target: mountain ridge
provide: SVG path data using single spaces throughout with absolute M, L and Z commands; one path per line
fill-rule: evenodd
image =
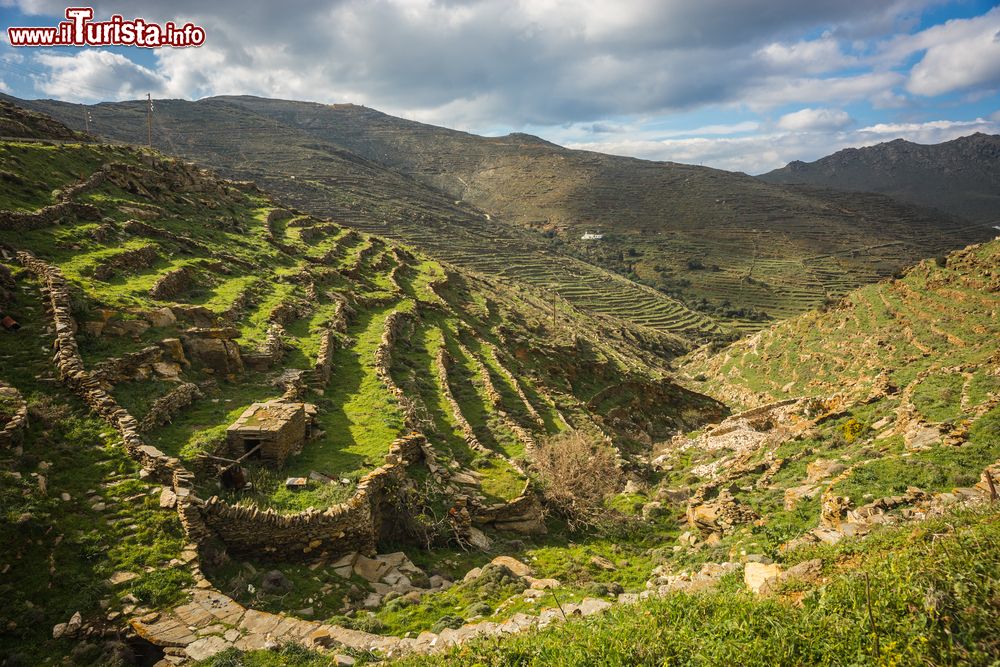
M 803 183 L 845 190 L 878 192 L 918 204 L 935 207 L 983 223 L 1000 223 L 1000 145 L 1000 136 L 978 132 L 937 144 L 920 144 L 899 138 L 872 146 L 844 149 L 812 162 L 794 161 L 783 167 L 757 177 L 767 182 L 785 184 Z

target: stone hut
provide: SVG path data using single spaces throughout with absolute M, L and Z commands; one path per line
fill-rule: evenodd
M 250 405 L 242 414 L 227 430 L 227 444 L 231 456 L 239 458 L 250 452 L 249 460 L 260 460 L 281 467 L 290 453 L 299 450 L 309 435 L 314 409 L 312 405 L 295 402 L 287 402 L 279 399 Z

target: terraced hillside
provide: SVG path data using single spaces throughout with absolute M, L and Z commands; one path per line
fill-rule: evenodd
M 608 270 L 566 254 L 535 233 L 495 222 L 490 216 L 448 194 L 326 141 L 234 104 L 232 100 L 217 98 L 194 103 L 177 100 L 157 101 L 156 148 L 194 160 L 234 177 L 249 179 L 286 197 L 289 202 L 315 215 L 334 218 L 342 225 L 396 239 L 430 252 L 433 256 L 482 274 L 548 291 L 561 309 L 573 307 L 626 320 L 643 327 L 697 341 L 723 337 L 729 333 L 712 318 L 692 310 L 669 296 L 638 284 Z M 145 106 L 137 103 L 98 104 L 92 111 L 94 131 L 111 140 L 140 143 L 145 142 Z M 72 126 L 80 107 L 62 102 L 17 100 L 19 104 L 50 113 Z
M 274 133 L 293 138 L 293 145 L 328 146 L 407 176 L 489 216 L 472 220 L 444 219 L 432 225 L 424 216 L 409 214 L 379 216 L 394 234 L 439 256 L 490 272 L 510 266 L 510 276 L 565 285 L 580 269 L 550 270 L 551 259 L 533 252 L 533 261 L 510 256 L 530 240 L 532 247 L 542 240 L 559 255 L 569 254 L 679 298 L 690 307 L 742 331 L 759 329 L 770 319 L 786 318 L 929 256 L 990 237 L 985 227 L 874 195 L 858 196 L 776 187 L 744 175 L 676 163 L 659 163 L 565 149 L 527 135 L 487 138 L 406 121 L 355 105 L 321 105 L 246 97 L 224 97 L 192 103 L 171 102 L 160 118 L 163 145 L 222 167 L 233 168 L 246 158 L 297 179 L 270 182 L 279 192 L 302 191 L 301 204 L 331 214 L 323 184 L 343 181 L 343 167 L 326 158 L 317 164 L 272 157 Z M 565 295 L 583 305 L 626 314 L 639 305 L 645 323 L 668 324 L 679 319 L 689 332 L 695 316 L 651 303 L 656 294 L 591 297 L 591 288 L 608 279 L 588 275 L 585 297 L 571 291 Z M 137 142 L 144 131 L 132 106 L 100 106 L 112 136 Z M 481 258 L 482 237 L 501 250 L 490 263 Z M 220 149 L 205 137 L 217 130 L 235 145 Z M 79 116 L 79 109 L 61 108 L 67 123 Z M 583 238 L 587 233 L 604 234 L 601 239 Z
M 659 444 L 623 492 L 607 498 L 627 531 L 610 551 L 598 540 L 554 546 L 537 537 L 525 539 L 517 560 L 497 558 L 484 568 L 472 570 L 443 597 L 396 603 L 362 620 L 369 629 L 424 631 L 360 658 L 370 662 L 390 651 L 417 652 L 400 663 L 461 665 L 686 664 L 989 664 L 998 658 L 996 594 L 1000 591 L 997 504 L 1000 485 L 1000 359 L 997 346 L 998 240 L 914 267 L 904 279 L 856 290 L 838 309 L 810 313 L 757 334 L 754 343 L 738 343 L 707 358 L 695 356 L 686 368 L 706 374 L 701 386 L 750 404 L 748 387 L 778 399 Z M 229 650 L 203 663 L 220 666 L 237 659 L 268 664 L 323 664 L 321 654 L 280 647 L 269 652 Z M 523 573 L 524 583 L 495 574 L 499 565 Z M 555 586 L 547 608 L 536 609 L 548 586 Z M 726 392 L 726 378 L 744 393 Z M 577 603 L 580 587 L 590 595 Z M 541 585 L 539 575 L 556 579 Z
M 845 149 L 810 163 L 796 161 L 758 177 L 767 182 L 783 184 L 806 184 L 849 191 L 879 192 L 901 200 L 932 207 L 972 220 L 992 225 L 1000 224 L 1000 136 L 977 133 L 934 145 L 922 145 L 900 139 L 867 147 Z
M 704 315 L 738 331 L 753 331 L 773 320 L 791 316 L 929 256 L 989 238 L 987 227 L 875 195 L 857 196 L 775 186 L 747 176 L 695 166 L 653 162 L 565 149 L 524 134 L 486 138 L 395 118 L 364 107 L 304 103 L 248 97 L 219 97 L 196 102 L 166 101 L 159 105 L 158 146 L 249 178 L 261 179 L 305 209 L 396 237 L 443 258 L 491 274 L 497 271 L 542 287 L 549 284 L 577 304 L 688 334 L 710 333 Z M 363 181 L 351 192 L 358 202 L 370 202 L 367 192 L 375 192 L 373 168 L 391 171 L 383 200 L 400 202 L 419 184 L 436 193 L 441 210 L 462 209 L 471 215 L 430 213 L 424 205 L 395 207 L 371 202 L 359 222 L 336 199 L 336 191 Z M 100 104 L 92 110 L 98 132 L 115 139 L 138 142 L 146 135 L 142 103 Z M 74 105 L 40 101 L 26 103 L 74 125 L 82 111 Z M 638 294 L 616 276 L 640 282 L 655 289 Z M 661 300 L 665 293 L 682 300 L 687 310 Z M 565 264 L 566 254 L 584 260 L 588 264 Z M 614 277 L 584 267 L 595 265 L 611 271 Z
M 721 403 L 677 385 L 663 366 L 678 341 L 627 322 L 560 306 L 554 317 L 546 295 L 457 269 L 387 239 L 285 207 L 249 183 L 222 181 L 193 166 L 131 147 L 29 140 L 0 142 L 5 176 L 0 215 L 0 309 L 11 318 L 0 332 L 0 474 L 3 595 L 0 659 L 27 665 L 69 659 L 80 664 L 362 664 L 399 659 L 465 664 L 579 664 L 593 658 L 613 664 L 686 662 L 984 664 L 996 660 L 998 577 L 995 502 L 1000 471 L 1000 360 L 997 355 L 997 240 L 920 265 L 902 279 L 853 292 L 839 309 L 810 314 L 756 335 L 757 353 L 742 343 L 686 361 L 692 381 L 738 405 L 799 393 L 728 417 Z M 593 505 L 565 504 L 565 489 L 596 488 Z M 865 379 L 863 363 L 883 371 Z
M 4 449 L 8 544 L 27 536 L 50 550 L 54 568 L 77 568 L 78 563 L 39 532 L 63 522 L 75 545 L 88 538 L 62 519 L 79 493 L 87 496 L 97 522 L 132 521 L 138 510 L 127 506 L 155 491 L 167 517 L 150 524 L 156 548 L 134 562 L 116 551 L 95 576 L 112 580 L 114 590 L 62 591 L 78 610 L 54 605 L 39 616 L 50 623 L 21 626 L 3 650 L 22 649 L 30 637 L 45 652 L 52 627 L 79 610 L 93 620 L 100 601 L 112 598 L 116 614 L 93 625 L 93 632 L 116 634 L 136 610 L 178 599 L 184 586 L 204 575 L 223 588 L 233 576 L 222 553 L 279 563 L 287 575 L 305 582 L 319 576 L 299 561 L 312 551 L 321 559 L 394 544 L 455 548 L 499 531 L 545 533 L 545 516 L 531 471 L 534 451 L 567 430 L 585 435 L 623 463 L 665 437 L 722 415 L 723 405 L 673 384 L 664 361 L 683 351 L 683 341 L 652 329 L 578 310 L 529 289 L 461 271 L 383 238 L 281 206 L 251 183 L 218 180 L 197 167 L 132 147 L 52 141 L 47 137 L 0 142 L 5 184 L 0 192 L 0 313 L 21 324 L 2 331 L 3 427 L 18 431 L 17 449 Z M 257 447 L 235 444 L 225 430 L 258 402 L 298 411 L 307 426 L 281 466 L 253 462 Z M 114 474 L 87 469 L 86 494 L 68 479 L 78 457 L 44 463 L 48 439 L 76 421 L 88 425 L 68 441 L 96 450 Z M 362 589 L 330 567 L 322 571 L 327 616 L 338 610 Z M 5 608 L 19 615 L 46 585 L 29 577 L 26 563 L 13 566 L 28 581 Z M 102 427 L 59 387 L 60 380 L 118 432 Z M 143 479 L 160 482 L 152 489 L 134 478 L 132 458 L 145 469 Z M 294 599 L 302 603 L 320 587 L 308 582 Z M 284 604 L 247 597 L 246 587 L 239 591 L 247 605 Z M 27 409 L 41 424 L 22 434 Z M 132 497 L 105 495 L 121 483 Z M 38 478 L 37 488 L 8 484 Z M 414 493 L 403 509 L 387 507 Z
M 951 411 L 970 405 L 999 389 L 997 374 L 1000 294 L 1000 242 L 994 241 L 932 260 L 926 260 L 906 271 L 903 279 L 883 281 L 852 292 L 827 310 L 810 312 L 753 335 L 716 353 L 709 345 L 686 358 L 683 369 L 694 385 L 734 405 L 753 406 L 794 396 L 833 394 L 865 395 L 890 388 L 934 413 L 937 403 L 951 404 Z

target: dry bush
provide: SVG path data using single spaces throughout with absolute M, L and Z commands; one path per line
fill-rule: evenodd
M 601 525 L 614 513 L 604 506 L 604 499 L 618 490 L 622 482 L 622 474 L 616 464 L 616 458 L 612 449 L 604 443 L 595 442 L 579 431 L 573 431 L 551 437 L 538 449 L 535 459 L 535 466 L 543 484 L 543 494 L 547 507 L 566 520 L 572 530 Z

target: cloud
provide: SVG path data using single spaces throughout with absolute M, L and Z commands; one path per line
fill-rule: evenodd
M 591 142 L 567 142 L 568 147 L 652 159 L 697 164 L 723 169 L 759 174 L 782 166 L 793 160 L 811 161 L 845 148 L 871 145 L 900 138 L 920 143 L 938 143 L 977 132 L 1000 133 L 1000 117 L 988 120 L 980 118 L 967 121 L 938 120 L 919 123 L 877 124 L 852 130 L 814 132 L 776 131 L 741 137 L 697 137 L 656 140 L 649 139 Z
M 162 75 L 147 68 L 136 64 L 122 55 L 102 50 L 85 50 L 72 54 L 62 54 L 51 51 L 43 52 L 36 56 L 36 62 L 48 68 L 48 74 L 34 76 L 36 88 L 42 92 L 60 99 L 85 102 L 108 98 L 121 99 L 131 99 L 144 96 L 148 91 L 160 97 L 167 89 L 167 82 Z
M 911 93 L 924 96 L 935 96 L 980 87 L 1000 86 L 1000 7 L 996 7 L 980 16 L 966 19 L 954 19 L 912 34 L 899 35 L 885 40 L 881 43 L 873 60 L 884 67 L 902 64 L 917 55 L 918 59 L 909 71 L 905 87 Z
M 800 41 L 792 44 L 772 43 L 759 50 L 755 55 L 758 60 L 767 65 L 772 72 L 793 72 L 817 74 L 839 69 L 853 64 L 857 60 L 844 54 L 838 41 L 826 33 L 820 40 Z
M 292 11 L 283 3 L 260 3 L 251 12 L 238 0 L 160 2 L 156 0 L 94 3 L 98 17 L 118 12 L 151 20 L 191 20 L 207 28 L 207 44 L 199 49 L 157 51 L 156 74 L 169 94 L 190 98 L 229 93 L 245 93 L 328 102 L 353 101 L 411 118 L 463 128 L 599 122 L 612 116 L 666 113 L 709 105 L 745 103 L 757 110 L 789 103 L 839 105 L 887 90 L 901 83 L 903 75 L 869 72 L 818 78 L 822 74 L 853 65 L 857 57 L 844 53 L 841 35 L 857 36 L 868 20 L 889 27 L 909 19 L 931 0 L 892 0 L 873 10 L 870 0 L 779 0 L 734 3 L 728 0 L 477 0 L 469 3 L 452 0 L 300 0 Z M 61 16 L 66 5 L 55 0 L 20 0 L 21 11 Z M 819 38 L 803 40 L 802 35 L 819 31 Z M 114 87 L 121 95 L 133 89 Z
M 822 108 L 805 108 L 798 111 L 784 115 L 779 120 L 777 124 L 779 128 L 791 131 L 808 131 L 841 129 L 851 124 L 853 120 L 846 111 L 841 110 Z

